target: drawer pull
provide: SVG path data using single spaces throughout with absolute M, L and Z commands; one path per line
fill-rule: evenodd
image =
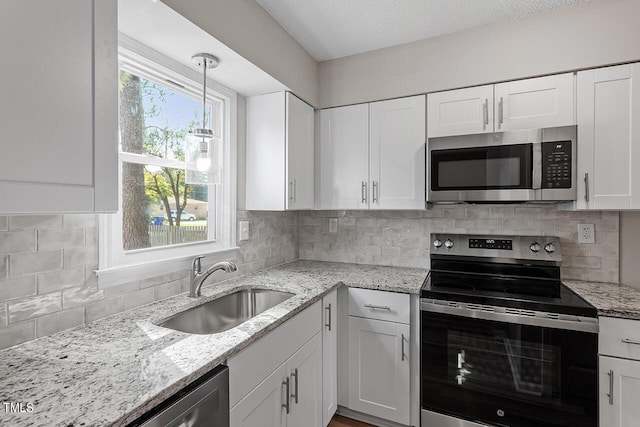
M 623 343 L 636 345 L 640 345 L 640 341 L 625 338 L 621 340 Z
M 388 306 L 382 306 L 370 304 L 365 304 L 364 307 L 372 309 L 384 310 L 391 311 L 391 308 Z

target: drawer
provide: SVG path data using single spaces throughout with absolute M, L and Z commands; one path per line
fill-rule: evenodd
M 640 321 L 607 317 L 599 317 L 599 354 L 638 360 L 640 360 Z
M 410 296 L 407 294 L 365 289 L 349 288 L 349 315 L 357 316 L 366 318 L 410 324 Z

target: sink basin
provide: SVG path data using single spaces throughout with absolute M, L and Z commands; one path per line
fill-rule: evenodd
M 247 289 L 238 291 L 210 301 L 206 303 L 177 314 L 158 324 L 160 326 L 191 334 L 211 334 L 226 331 L 277 305 L 295 295 L 290 293 L 271 290 L 257 289 Z

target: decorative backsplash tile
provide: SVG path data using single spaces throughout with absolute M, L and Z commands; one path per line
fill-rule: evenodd
M 237 220 L 248 220 L 250 224 L 250 240 L 238 242 L 237 271 L 231 275 L 242 275 L 267 267 L 299 259 L 303 259 L 426 268 L 429 264 L 430 232 L 472 233 L 483 234 L 555 235 L 561 238 L 563 261 L 562 278 L 584 279 L 611 282 L 618 282 L 619 236 L 619 212 L 560 212 L 553 206 L 529 206 L 497 205 L 487 206 L 457 205 L 452 206 L 438 206 L 428 211 L 331 211 L 263 212 L 237 211 Z M 188 270 L 142 280 L 135 280 L 114 288 L 98 289 L 94 271 L 97 266 L 97 215 L 44 215 L 0 217 L 0 349 L 53 333 L 183 292 L 188 290 Z M 577 244 L 577 227 L 579 223 L 595 223 L 596 244 Z M 338 218 L 338 233 L 329 233 L 328 218 Z M 225 274 L 216 274 L 206 283 L 212 283 L 231 277 Z
M 300 211 L 298 222 L 299 257 L 303 259 L 428 268 L 430 249 L 429 233 L 439 232 L 481 234 L 552 235 L 560 237 L 563 257 L 562 278 L 614 282 L 618 282 L 619 236 L 619 212 L 572 212 L 557 210 L 556 206 L 470 205 L 454 205 L 450 206 L 437 206 L 427 211 Z M 580 222 L 595 224 L 596 244 L 577 244 L 577 226 Z M 329 233 L 328 218 L 338 218 L 338 233 Z
M 0 216 L 0 349 L 60 331 L 187 291 L 189 286 L 187 270 L 142 280 L 137 280 L 112 288 L 98 289 L 94 271 L 97 267 L 97 215 L 75 215 Z M 234 275 L 243 275 L 258 269 L 298 259 L 297 240 L 297 212 L 254 212 L 238 211 L 238 219 L 250 220 L 250 240 L 238 243 L 238 271 Z M 207 283 L 214 283 L 230 276 L 216 273 Z

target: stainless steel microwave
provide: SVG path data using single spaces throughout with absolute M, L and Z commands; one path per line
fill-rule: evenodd
M 432 138 L 428 139 L 428 169 L 429 173 L 428 202 L 493 202 L 568 201 L 576 199 L 576 126 L 550 128 L 522 130 L 494 133 Z

